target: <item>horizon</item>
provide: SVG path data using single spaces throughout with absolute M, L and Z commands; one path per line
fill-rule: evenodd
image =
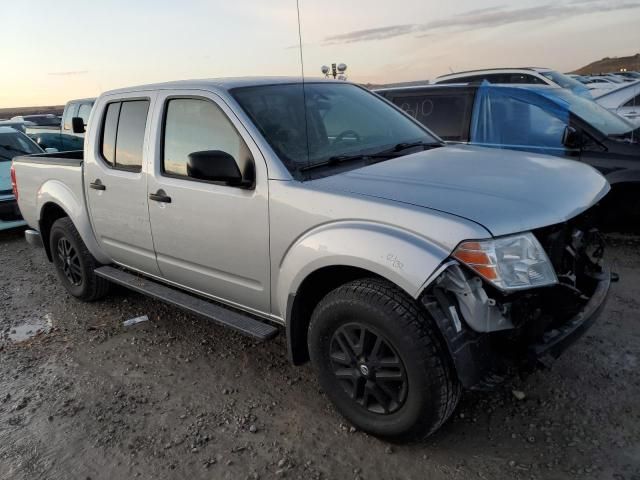
M 638 47 L 637 19 L 640 8 L 640 1 L 572 0 L 551 3 L 543 0 L 526 0 L 513 7 L 492 0 L 484 2 L 481 9 L 472 0 L 462 0 L 453 5 L 424 0 L 403 0 L 389 9 L 388 2 L 355 0 L 346 4 L 337 0 L 300 0 L 301 38 L 298 31 L 298 13 L 295 0 L 274 0 L 268 3 L 250 0 L 237 5 L 219 1 L 186 0 L 179 6 L 168 0 L 140 0 L 134 4 L 121 0 L 91 4 L 75 0 L 53 3 L 42 0 L 27 0 L 4 5 L 5 38 L 20 40 L 4 42 L 0 50 L 6 65 L 20 66 L 6 70 L 0 78 L 0 108 L 61 105 L 74 98 L 93 97 L 113 88 L 181 79 L 255 75 L 301 75 L 303 59 L 305 77 L 321 77 L 320 66 L 346 62 L 350 82 L 382 84 L 430 79 L 450 71 L 528 65 L 549 67 L 565 73 L 606 57 L 634 55 Z

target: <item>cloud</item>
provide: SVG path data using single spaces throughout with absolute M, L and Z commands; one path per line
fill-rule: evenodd
M 554 18 L 558 19 L 592 13 L 640 8 L 640 1 L 584 0 L 570 0 L 569 2 L 544 4 L 533 7 L 515 8 L 503 5 L 473 10 L 448 17 L 420 24 L 401 24 L 353 31 L 341 34 L 328 36 L 323 39 L 323 45 L 351 43 L 388 39 L 413 34 L 423 36 L 425 32 L 434 33 L 445 30 L 468 29 L 478 29 Z
M 80 71 L 71 71 L 53 72 L 49 72 L 48 75 L 55 76 L 67 76 L 84 75 L 88 73 L 88 70 L 84 70 Z
M 391 38 L 414 32 L 417 26 L 412 24 L 406 24 L 404 25 L 398 25 L 360 30 L 350 32 L 343 34 L 335 35 L 327 37 L 324 40 L 325 44 L 346 43 L 350 43 L 364 41 L 377 40 Z

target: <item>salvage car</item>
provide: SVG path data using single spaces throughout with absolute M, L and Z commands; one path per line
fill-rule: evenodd
M 23 226 L 26 224 L 21 216 L 15 196 L 13 192 L 10 177 L 11 162 L 14 157 L 18 155 L 43 153 L 43 150 L 23 133 L 7 126 L 0 126 L 0 231 Z
M 442 84 L 481 83 L 485 81 L 492 84 L 544 85 L 553 86 L 567 89 L 580 96 L 587 98 L 591 98 L 591 93 L 587 87 L 579 81 L 569 76 L 548 68 L 526 67 L 528 68 L 498 68 L 460 72 L 443 75 L 436 78 L 432 84 Z
M 62 284 L 73 297 L 88 301 L 103 298 L 113 282 L 169 303 L 262 341 L 284 330 L 291 361 L 296 365 L 311 360 L 323 390 L 347 419 L 365 432 L 388 438 L 425 437 L 439 428 L 453 414 L 463 389 L 491 388 L 517 368 L 555 358 L 593 324 L 609 292 L 611 274 L 602 261 L 603 241 L 589 223 L 593 210 L 610 189 L 606 180 L 593 168 L 579 163 L 536 154 L 447 145 L 413 118 L 364 88 L 344 81 L 303 81 L 298 78 L 250 78 L 175 82 L 109 91 L 96 100 L 83 151 L 15 158 L 12 175 L 20 207 L 31 229 L 24 232 L 29 243 L 43 246 Z
M 630 83 L 622 87 L 610 92 L 602 94 L 594 100 L 605 108 L 623 117 L 638 127 L 640 127 L 640 80 Z
M 603 108 L 593 101 L 575 95 L 565 89 L 541 86 L 506 86 L 483 84 L 477 86 L 455 85 L 431 85 L 382 89 L 376 91 L 425 125 L 445 140 L 457 143 L 465 143 L 495 148 L 519 150 L 558 156 L 580 161 L 596 168 L 606 177 L 613 189 L 602 208 L 608 225 L 629 228 L 640 223 L 640 130 L 623 118 Z

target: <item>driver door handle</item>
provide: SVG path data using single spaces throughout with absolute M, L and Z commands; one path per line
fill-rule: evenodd
M 171 203 L 171 197 L 167 195 L 165 191 L 161 189 L 154 193 L 149 194 L 149 199 L 155 201 L 165 203 Z
M 91 188 L 96 190 L 100 190 L 102 191 L 106 190 L 106 186 L 103 184 L 102 183 L 100 179 L 96 179 L 95 181 L 90 183 L 89 186 Z

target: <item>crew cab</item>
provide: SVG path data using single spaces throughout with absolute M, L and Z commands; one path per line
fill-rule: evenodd
M 590 166 L 540 155 L 463 146 L 448 146 L 413 118 L 366 89 L 348 82 L 291 78 L 254 78 L 175 82 L 109 91 L 98 98 L 89 119 L 84 151 L 19 157 L 14 162 L 13 176 L 20 207 L 31 228 L 25 233 L 30 244 L 41 244 L 68 293 L 88 302 L 105 296 L 113 282 L 170 303 L 262 341 L 284 331 L 290 359 L 296 365 L 311 360 L 323 390 L 347 419 L 364 431 L 391 438 L 422 437 L 435 431 L 454 411 L 462 389 L 488 389 L 517 368 L 556 357 L 593 324 L 610 288 L 611 274 L 602 263 L 603 243 L 590 224 L 591 213 L 610 188 L 606 180 Z
M 593 101 L 575 95 L 565 89 L 543 86 L 519 86 L 483 84 L 479 85 L 430 85 L 382 89 L 377 92 L 401 108 L 448 142 L 471 144 L 494 148 L 519 150 L 558 156 L 583 162 L 599 170 L 607 179 L 613 190 L 601 208 L 608 225 L 628 229 L 640 224 L 640 128 Z

